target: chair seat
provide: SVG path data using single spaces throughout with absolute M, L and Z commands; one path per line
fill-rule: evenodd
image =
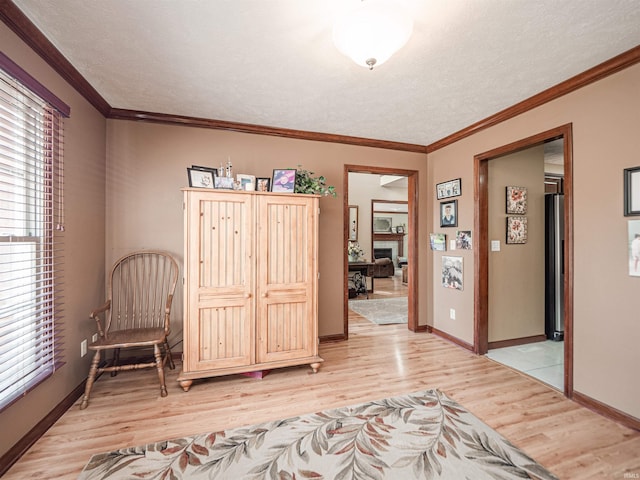
M 157 328 L 130 329 L 114 331 L 110 331 L 107 338 L 101 338 L 89 345 L 89 349 L 94 350 L 98 350 L 116 348 L 125 348 L 135 346 L 150 346 L 163 343 L 165 339 L 165 331 L 163 327 Z

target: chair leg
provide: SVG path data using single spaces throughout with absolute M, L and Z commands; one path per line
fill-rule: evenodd
M 164 344 L 165 354 L 168 360 L 170 370 L 171 369 L 175 369 L 175 364 L 172 358 L 172 353 L 167 339 L 165 339 Z
M 119 365 L 120 350 L 119 348 L 115 348 L 113 354 L 113 358 L 111 366 L 115 367 Z M 117 375 L 117 371 L 113 370 L 115 371 L 111 371 L 111 377 L 115 377 Z
M 160 348 L 158 344 L 154 344 L 154 354 L 156 366 L 161 387 L 160 390 L 161 397 L 166 397 L 168 395 L 165 383 L 164 367 Z
M 91 390 L 96 378 L 98 367 L 100 360 L 100 350 L 96 350 L 94 357 L 92 361 L 88 377 L 86 382 L 85 391 L 80 408 L 81 409 L 85 409 L 88 405 Z

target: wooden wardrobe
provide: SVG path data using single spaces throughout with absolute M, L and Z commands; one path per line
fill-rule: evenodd
M 289 194 L 189 188 L 184 190 L 184 337 L 183 369 L 178 378 L 182 388 L 187 392 L 194 379 L 237 373 L 258 372 L 286 366 L 309 364 L 315 373 L 323 360 L 318 355 L 317 297 L 318 283 L 318 231 L 319 197 L 315 195 Z

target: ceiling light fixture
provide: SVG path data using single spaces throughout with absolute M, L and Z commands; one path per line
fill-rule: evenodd
M 333 40 L 338 50 L 350 58 L 356 63 L 372 70 L 374 66 L 379 66 L 387 60 L 407 42 L 412 32 L 413 22 L 397 3 L 380 0 L 362 0 L 357 7 L 340 17 L 334 26 L 333 33 Z

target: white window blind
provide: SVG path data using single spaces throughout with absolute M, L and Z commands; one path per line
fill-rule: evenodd
M 63 364 L 60 325 L 63 312 L 62 295 L 63 275 L 64 201 L 63 150 L 63 117 L 58 111 L 0 68 L 0 410 L 18 399 L 50 375 Z

